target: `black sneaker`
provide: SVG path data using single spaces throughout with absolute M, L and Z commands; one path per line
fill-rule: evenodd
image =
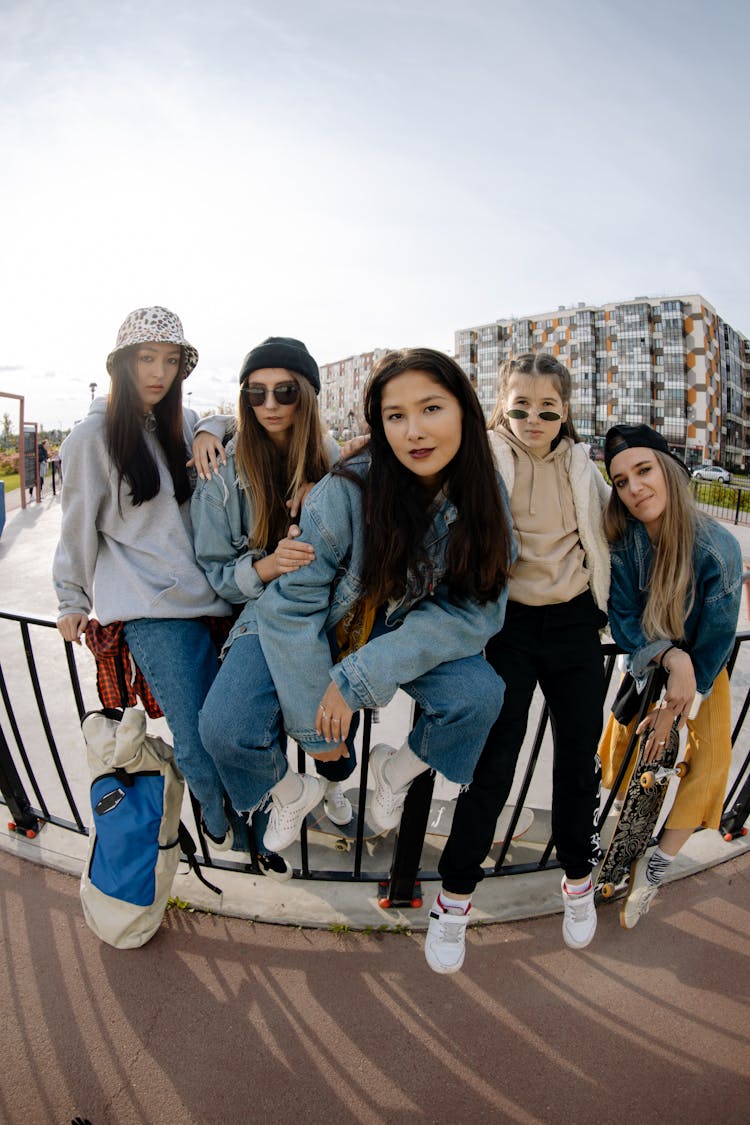
M 293 871 L 291 864 L 282 856 L 277 853 L 272 852 L 264 854 L 259 853 L 258 858 L 258 866 L 261 872 L 266 876 L 277 882 L 284 882 L 288 880 L 292 877 Z

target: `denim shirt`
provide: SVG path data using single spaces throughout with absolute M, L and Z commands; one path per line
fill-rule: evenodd
M 328 476 L 319 482 L 306 501 L 301 520 L 302 539 L 314 546 L 315 561 L 293 573 L 285 574 L 268 586 L 262 599 L 245 608 L 255 615 L 263 651 L 277 690 L 288 734 L 308 752 L 317 753 L 331 746 L 313 729 L 317 708 L 332 679 L 352 710 L 387 705 L 401 685 L 415 680 L 439 664 L 479 654 L 491 636 L 502 628 L 508 587 L 503 589 L 497 600 L 482 605 L 468 598 L 451 601 L 445 578 L 448 535 L 458 511 L 446 497 L 437 497 L 425 543 L 427 562 L 417 574 L 410 574 L 405 596 L 387 607 L 388 632 L 375 638 L 334 666 L 327 634 L 364 595 L 362 580 L 365 546 L 360 487 L 340 476 Z M 346 462 L 349 469 L 364 478 L 370 463 L 366 452 Z M 509 527 L 510 513 L 506 489 L 498 475 L 498 482 Z M 252 618 L 243 613 L 234 630 L 252 630 Z
M 236 438 L 232 438 L 226 446 L 227 464 L 219 466 L 219 471 L 207 480 L 198 480 L 191 502 L 191 516 L 196 559 L 204 571 L 213 590 L 231 604 L 240 605 L 261 595 L 266 588 L 253 564 L 268 553 L 264 548 L 248 548 L 247 538 L 255 523 L 255 515 L 246 493 L 238 479 L 235 457 Z M 330 466 L 338 459 L 339 447 L 331 437 L 325 437 L 324 446 Z
M 715 520 L 699 515 L 696 521 L 693 560 L 696 599 L 685 623 L 685 640 L 673 642 L 689 653 L 694 667 L 698 692 L 707 696 L 717 675 L 727 663 L 733 648 L 740 605 L 743 571 L 741 549 L 735 537 Z M 608 610 L 612 637 L 628 656 L 627 664 L 640 689 L 645 681 L 649 663 L 666 647 L 665 639 L 649 640 L 644 634 L 641 622 L 647 599 L 653 546 L 641 521 L 629 519 L 624 539 L 612 545 L 611 589 Z

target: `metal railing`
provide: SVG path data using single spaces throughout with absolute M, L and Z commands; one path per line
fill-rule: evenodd
M 0 791 L 17 831 L 34 834 L 46 823 L 83 836 L 88 835 L 88 778 L 82 737 L 76 737 L 78 723 L 87 710 L 73 646 L 60 640 L 53 620 L 0 611 L 0 624 L 5 630 L 17 627 L 18 657 L 8 656 L 9 644 L 3 643 L 4 660 L 0 662 L 0 693 L 5 714 L 0 714 Z M 356 803 L 358 832 L 346 848 L 333 868 L 315 860 L 325 853 L 311 846 L 312 829 L 303 825 L 295 874 L 300 879 L 379 882 L 381 905 L 420 905 L 420 881 L 440 878 L 428 855 L 423 862 L 435 778 L 428 770 L 411 784 L 398 833 L 387 836 L 375 858 L 369 854 L 365 823 L 368 767 L 373 715 L 365 711 L 362 727 L 360 772 Z M 530 873 L 558 867 L 551 835 L 516 844 L 514 834 L 537 773 L 549 717 L 543 705 L 516 795 L 514 809 L 498 856 L 484 872 L 488 877 Z M 199 818 L 193 818 L 198 841 L 198 862 L 206 867 L 258 873 L 256 854 L 249 863 L 212 855 L 201 832 Z M 597 831 L 603 826 L 637 744 L 634 735 L 617 781 L 600 811 Z M 750 705 L 750 688 L 739 705 L 732 733 L 733 747 L 741 736 Z M 613 676 L 618 649 L 612 643 L 601 646 L 608 689 Z M 725 810 L 750 769 L 750 752 L 730 783 Z M 738 633 L 728 671 L 731 678 L 739 654 L 750 640 L 750 632 Z M 305 769 L 305 755 L 298 751 L 298 769 Z M 99 705 L 94 699 L 89 710 Z
M 750 523 L 750 487 L 733 484 L 724 484 L 718 481 L 704 481 L 692 479 L 689 486 L 700 509 L 716 518 L 732 522 L 736 525 L 742 523 Z

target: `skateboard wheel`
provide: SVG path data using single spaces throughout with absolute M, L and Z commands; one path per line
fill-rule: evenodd
M 740 834 L 743 837 L 747 835 L 749 830 L 745 827 L 743 827 Z
M 685 762 L 681 762 L 676 765 L 675 770 L 677 775 L 680 779 L 685 777 L 689 772 L 689 763 Z
M 8 831 L 13 832 L 16 830 L 16 826 L 15 822 L 11 821 L 7 822 Z
M 601 896 L 606 899 L 610 898 L 614 895 L 615 887 L 613 883 L 604 883 L 601 888 Z
M 642 788 L 647 790 L 652 788 L 654 784 L 654 774 L 650 770 L 641 775 L 640 780 L 640 784 Z
M 383 909 L 389 909 L 391 906 L 391 900 L 386 897 L 378 899 L 378 905 Z
M 416 897 L 411 900 L 411 906 L 416 909 L 421 908 L 423 904 L 423 899 L 420 897 Z
M 24 834 L 27 838 L 31 839 L 35 838 L 37 833 L 34 829 L 26 829 Z
M 723 838 L 725 842 L 732 842 L 734 838 L 735 838 L 733 833 L 729 832 L 723 835 Z

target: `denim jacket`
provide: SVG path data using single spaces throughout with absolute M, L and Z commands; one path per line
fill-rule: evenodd
M 710 518 L 699 516 L 696 521 L 693 560 L 695 580 L 695 600 L 685 623 L 685 641 L 675 642 L 690 655 L 694 668 L 698 692 L 707 696 L 717 675 L 727 663 L 733 648 L 740 605 L 743 566 L 740 546 L 732 533 Z M 644 683 L 649 664 L 665 647 L 665 639 L 648 640 L 644 634 L 641 622 L 647 599 L 652 548 L 646 529 L 640 521 L 629 519 L 624 539 L 612 545 L 611 587 L 608 611 L 612 637 L 628 655 L 627 664 L 640 689 Z
M 425 542 L 428 563 L 409 576 L 407 595 L 387 606 L 388 633 L 376 637 L 334 666 L 327 634 L 363 596 L 362 576 L 365 546 L 360 487 L 342 477 L 329 475 L 319 482 L 304 506 L 301 522 L 302 538 L 315 548 L 315 561 L 296 572 L 280 576 L 252 606 L 265 657 L 278 693 L 288 734 L 308 752 L 317 753 L 329 746 L 314 728 L 316 709 L 332 679 L 352 709 L 387 705 L 401 685 L 419 678 L 439 664 L 479 654 L 489 639 L 502 627 L 508 588 L 504 588 L 496 601 L 481 605 L 470 599 L 451 600 L 445 579 L 448 530 L 457 517 L 456 507 L 445 497 L 436 497 L 433 520 Z M 369 456 L 365 453 L 347 461 L 348 468 L 364 478 L 368 470 Z M 511 526 L 507 492 L 498 475 L 506 518 Z M 243 615 L 236 625 L 249 630 L 252 622 Z
M 213 590 L 231 604 L 240 605 L 261 595 L 266 588 L 253 565 L 268 552 L 263 548 L 248 548 L 247 538 L 254 525 L 255 516 L 246 494 L 238 479 L 235 458 L 236 439 L 232 438 L 226 446 L 227 463 L 208 480 L 198 481 L 191 502 L 191 516 L 196 559 L 204 571 Z M 339 447 L 331 437 L 323 439 L 330 466 L 338 459 Z

